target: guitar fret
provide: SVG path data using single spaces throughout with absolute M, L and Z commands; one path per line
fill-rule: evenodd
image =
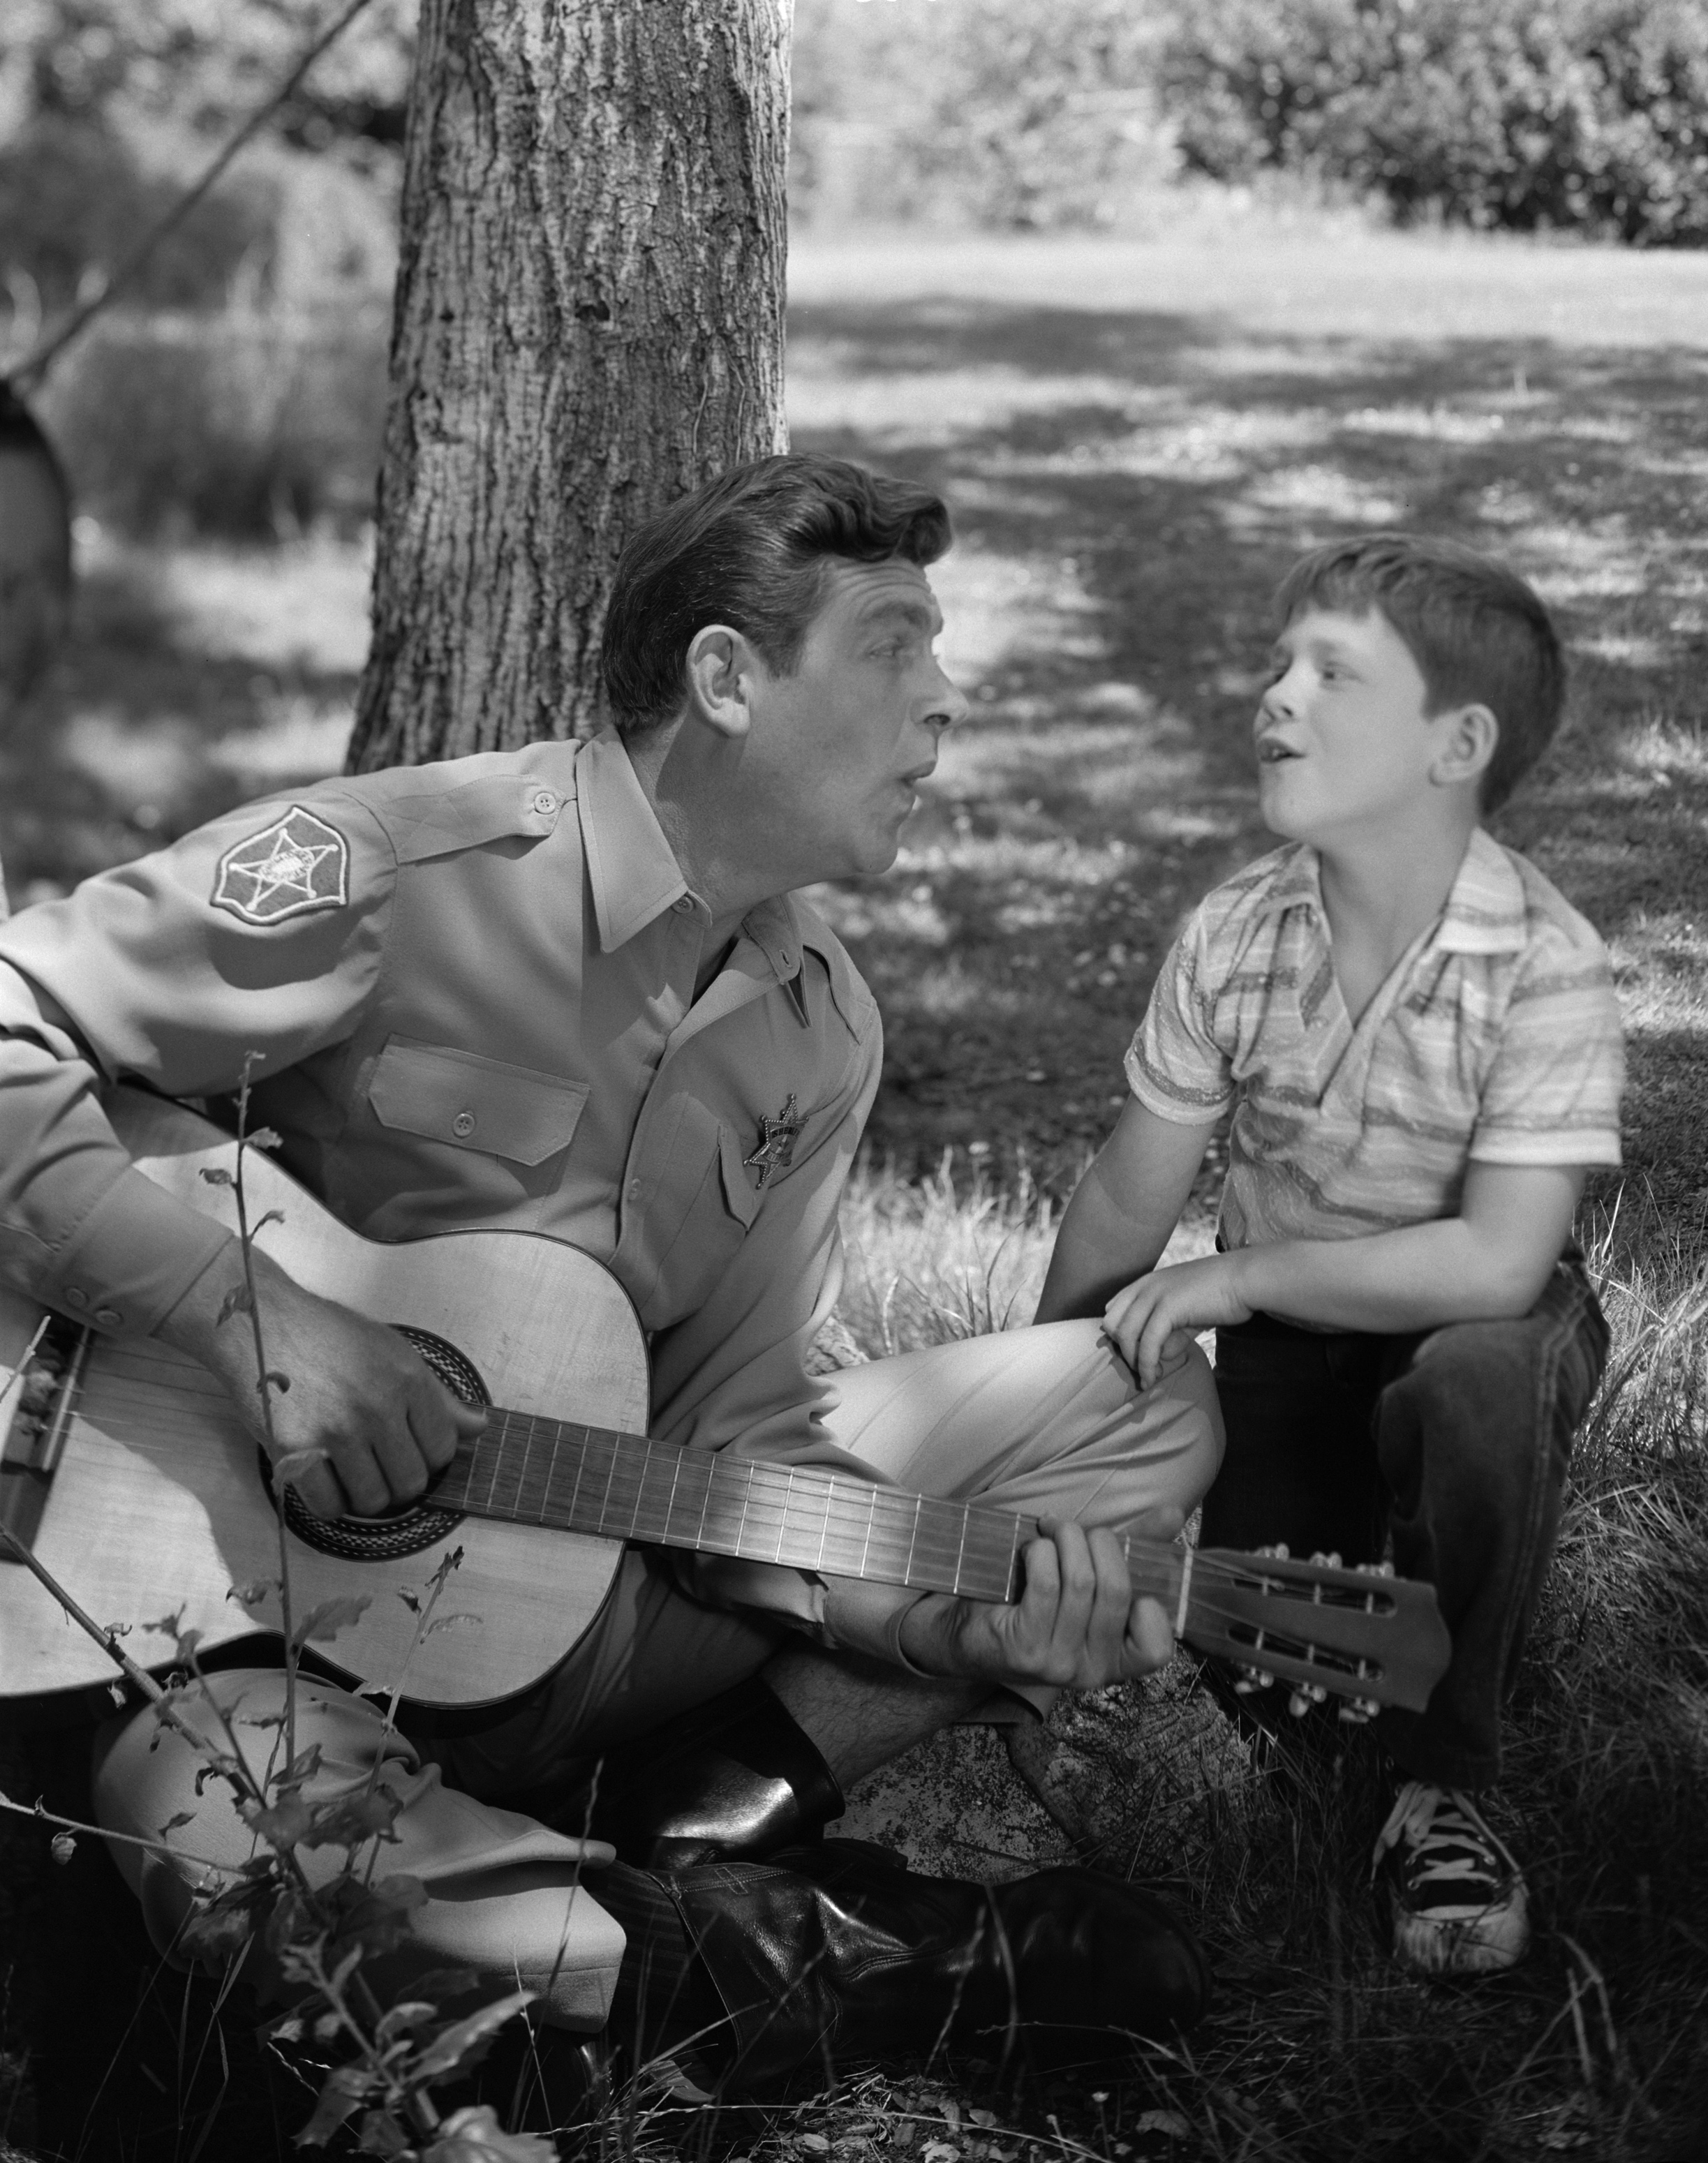
M 568 1520 L 573 1525 L 577 1523 L 582 1482 L 586 1465 L 590 1432 L 584 1427 L 581 1431 L 582 1446 L 576 1453 L 574 1478 L 566 1511 Z
M 537 1424 L 537 1421 L 530 1418 L 525 1437 L 523 1452 L 517 1474 L 517 1504 L 519 1510 L 522 1507 L 528 1491 L 528 1474 Z
M 906 1567 L 907 1574 L 903 1582 L 911 1585 L 913 1582 L 913 1562 L 924 1498 L 917 1495 L 914 1499 L 913 1532 L 909 1542 Z
M 670 1490 L 665 1503 L 663 1532 L 668 1532 L 673 1514 L 683 1459 L 685 1453 L 677 1452 L 673 1464 Z
M 751 1470 L 742 1489 L 741 1515 L 735 1536 L 735 1542 L 737 1552 L 741 1550 L 747 1527 L 752 1493 L 753 1484 Z M 708 1495 L 710 1489 L 708 1483 Z
M 617 1453 L 614 1446 L 610 1446 L 604 1491 L 599 1508 L 598 1526 L 601 1533 L 605 1532 L 607 1525 L 610 1494 L 617 1468 Z

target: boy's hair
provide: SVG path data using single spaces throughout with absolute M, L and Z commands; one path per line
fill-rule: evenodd
M 788 675 L 798 664 L 808 626 L 821 604 L 827 568 L 833 559 L 871 564 L 899 558 L 923 568 L 944 554 L 952 537 L 949 515 L 940 497 L 916 484 L 874 473 L 850 461 L 820 455 L 782 454 L 737 465 L 672 505 L 633 535 L 619 558 L 605 623 L 601 661 L 604 683 L 620 733 L 633 735 L 673 719 L 684 705 L 687 651 L 695 634 L 710 623 L 726 624 L 745 634 L 773 673 Z
M 1275 604 L 1283 626 L 1312 606 L 1355 614 L 1377 610 L 1407 647 L 1425 681 L 1428 713 L 1475 702 L 1488 706 L 1500 725 L 1495 755 L 1482 778 L 1479 800 L 1484 810 L 1498 808 L 1543 753 L 1559 728 L 1565 698 L 1565 663 L 1558 636 L 1541 599 L 1518 575 L 1464 546 L 1448 540 L 1381 532 L 1323 547 L 1296 563 L 1278 589 Z

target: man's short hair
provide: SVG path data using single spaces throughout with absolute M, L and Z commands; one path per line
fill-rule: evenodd
M 671 720 L 681 710 L 687 689 L 685 657 L 694 635 L 709 624 L 726 624 L 744 634 L 774 673 L 788 674 L 797 666 L 809 625 L 821 605 L 827 568 L 834 560 L 872 564 L 899 558 L 923 568 L 944 554 L 952 537 L 948 511 L 940 498 L 918 484 L 875 473 L 846 459 L 809 454 L 779 454 L 736 466 L 672 505 L 631 537 L 619 557 L 605 624 L 600 665 L 617 729 L 629 736 Z
M 1565 664 L 1559 637 L 1544 605 L 1527 582 L 1503 566 L 1452 540 L 1382 532 L 1321 547 L 1295 563 L 1277 590 L 1275 605 L 1283 626 L 1312 607 L 1361 615 L 1375 609 L 1406 644 L 1425 680 L 1428 713 L 1474 703 L 1487 705 L 1499 724 L 1499 743 L 1481 781 L 1480 801 L 1485 810 L 1499 807 L 1541 757 L 1558 731 L 1565 700 Z

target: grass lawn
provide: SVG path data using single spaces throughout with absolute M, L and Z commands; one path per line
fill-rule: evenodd
M 1307 1768 L 1297 1790 L 1250 1763 L 1177 1673 L 1084 1707 L 1034 1783 L 1050 1802 L 1033 1832 L 1172 1886 L 1216 1956 L 1219 2003 L 1187 2057 L 1152 2057 L 1133 2081 L 1009 2098 L 961 2081 L 863 2084 L 837 2105 L 741 2134 L 754 2155 L 1005 2163 L 1041 2157 L 1496 2160 L 1561 2154 L 1664 2163 L 1708 2154 L 1708 1479 L 1705 1468 L 1701 1233 L 1708 1204 L 1704 828 L 1708 784 L 1700 690 L 1708 656 L 1708 259 L 1346 234 L 1339 238 L 1186 245 L 1030 241 L 804 243 L 793 262 L 789 391 L 794 439 L 930 479 L 950 497 L 961 541 L 935 578 L 950 622 L 945 656 L 973 696 L 893 877 L 823 896 L 885 1007 L 888 1052 L 867 1164 L 848 1207 L 855 1261 L 836 1349 L 846 1357 L 1028 1313 L 1057 1204 L 1121 1098 L 1120 1055 L 1180 917 L 1202 889 L 1262 846 L 1247 746 L 1275 581 L 1302 547 L 1375 525 L 1444 532 L 1507 555 L 1558 610 L 1574 662 L 1572 727 L 1497 830 L 1537 860 L 1611 941 L 1631 1034 L 1627 1173 L 1601 1183 L 1585 1215 L 1620 1340 L 1514 1713 L 1504 1824 L 1534 1871 L 1538 1951 L 1517 1974 L 1480 1990 L 1426 1990 L 1387 1967 L 1364 1884 L 1378 1806 L 1374 1767 L 1357 1745 Z M 92 542 L 84 639 L 6 760 L 0 844 L 14 902 L 181 829 L 222 803 L 334 766 L 362 648 L 363 567 L 357 552 L 317 543 L 249 559 Z M 672 2135 L 663 2119 L 627 2125 L 639 2145 Z

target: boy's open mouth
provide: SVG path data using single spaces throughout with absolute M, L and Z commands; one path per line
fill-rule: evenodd
M 1271 763 L 1294 757 L 1299 755 L 1277 738 L 1269 737 L 1260 740 L 1256 748 L 1259 763 Z

